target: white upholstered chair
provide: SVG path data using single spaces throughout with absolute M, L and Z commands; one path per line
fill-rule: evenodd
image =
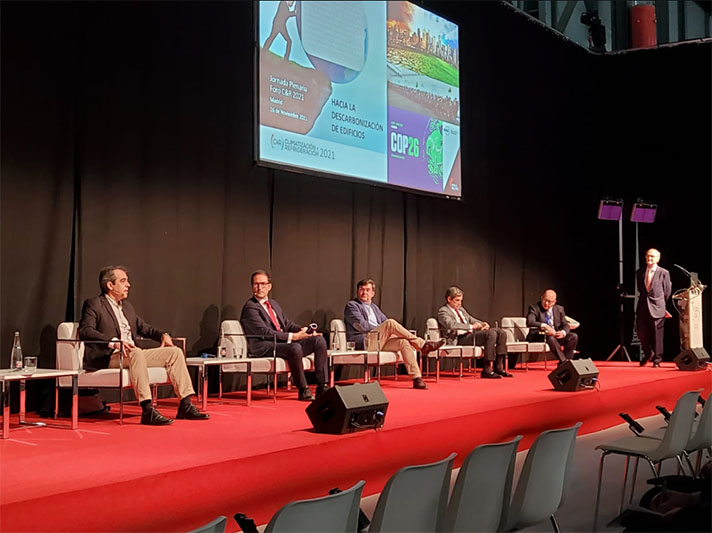
M 381 367 L 387 365 L 396 366 L 403 361 L 400 353 L 388 351 L 383 351 L 379 349 L 375 351 L 369 351 L 364 354 L 362 350 L 355 354 L 339 354 L 338 352 L 346 351 L 346 328 L 343 319 L 332 319 L 330 326 L 330 349 L 331 355 L 330 357 L 332 366 L 343 365 L 362 365 L 364 369 L 364 382 L 368 382 L 369 378 L 369 369 L 376 367 L 376 379 L 379 380 L 381 376 Z M 395 374 L 397 379 L 397 370 Z
M 459 379 L 462 380 L 463 374 L 463 364 L 464 360 L 473 360 L 483 357 L 484 353 L 482 347 L 478 346 L 462 346 L 454 344 L 445 344 L 438 349 L 431 352 L 420 360 L 425 367 L 426 375 L 429 375 L 429 362 L 434 359 L 436 362 L 436 382 L 438 382 L 440 377 L 440 364 L 443 359 L 455 360 L 459 362 Z M 431 317 L 426 320 L 426 326 L 424 338 L 427 341 L 431 341 L 436 342 L 441 340 L 440 329 L 437 320 Z
M 102 341 L 80 341 L 78 333 L 79 324 L 75 322 L 64 322 L 57 325 L 56 360 L 57 369 L 68 370 L 76 370 L 80 371 L 78 378 L 78 387 L 95 389 L 108 388 L 117 389 L 119 393 L 119 421 L 123 424 L 123 390 L 132 387 L 129 376 L 128 367 L 118 368 L 110 368 L 93 371 L 83 370 L 83 360 L 85 343 L 95 342 L 106 344 Z M 154 398 L 156 397 L 155 390 L 156 385 L 170 384 L 166 370 L 162 367 L 148 367 L 150 384 L 154 389 Z M 71 387 L 71 377 L 57 378 L 57 387 L 62 388 Z M 57 402 L 55 402 L 55 411 L 57 408 Z
M 530 329 L 526 323 L 526 317 L 502 317 L 501 329 L 507 333 L 507 345 L 509 353 L 515 353 L 522 356 L 525 367 L 528 371 L 528 363 L 531 355 L 543 354 L 546 370 L 547 366 L 547 354 L 551 352 L 546 342 L 528 342 L 527 338 Z
M 290 389 L 290 370 L 286 360 L 278 357 L 274 351 L 271 356 L 263 357 L 249 357 L 248 336 L 244 332 L 242 325 L 239 320 L 225 320 L 221 322 L 219 346 L 226 348 L 226 357 L 240 359 L 240 362 L 230 363 L 220 365 L 221 372 L 245 374 L 247 382 L 247 406 L 251 405 L 252 393 L 252 378 L 254 374 L 264 374 L 269 376 L 267 394 L 273 384 L 273 401 L 276 402 L 277 395 L 278 375 L 287 374 L 287 388 Z M 315 367 L 313 353 L 302 358 L 304 372 L 313 371 Z M 220 384 L 219 395 L 222 396 L 222 374 L 219 379 Z

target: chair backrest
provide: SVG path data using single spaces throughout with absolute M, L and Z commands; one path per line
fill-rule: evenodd
M 712 403 L 709 401 L 712 400 L 712 393 L 708 397 L 702 412 L 699 417 L 697 429 L 687 445 L 686 450 L 690 452 L 712 447 Z
M 424 336 L 425 340 L 433 341 L 436 342 L 440 340 L 440 331 L 438 323 L 436 319 L 431 317 L 426 320 L 425 334 Z
M 444 527 L 452 466 L 456 453 L 452 454 L 441 461 L 424 465 L 408 466 L 397 471 L 389 480 L 380 495 L 374 512 L 369 532 L 431 532 L 442 531 Z
M 506 530 L 519 529 L 541 523 L 553 515 L 562 503 L 572 463 L 576 436 L 581 423 L 580 422 L 569 428 L 542 432 L 533 443 L 527 455 L 511 504 Z
M 219 516 L 219 517 L 208 523 L 202 526 L 188 532 L 189 533 L 224 533 L 226 528 L 227 520 L 227 516 Z
M 526 340 L 529 333 L 529 329 L 526 324 L 526 317 L 503 317 L 502 319 L 501 328 L 506 332 L 508 342 L 521 342 Z
M 346 329 L 344 321 L 341 319 L 335 318 L 330 321 L 330 347 L 334 350 L 346 350 Z
M 702 389 L 684 393 L 678 400 L 675 406 L 663 438 L 658 449 L 654 453 L 650 453 L 649 456 L 655 462 L 680 455 L 686 447 L 690 440 L 696 409 L 697 398 Z
M 580 326 L 580 322 L 569 316 L 565 316 L 565 318 L 569 325 L 571 330 L 573 330 L 579 327 Z
M 248 344 L 241 323 L 237 320 L 225 320 L 221 322 L 219 345 L 226 347 L 226 357 L 248 358 Z
M 450 498 L 447 512 L 445 532 L 490 532 L 499 531 L 504 527 L 510 504 L 511 490 L 517 447 L 523 436 L 519 435 L 514 440 L 499 444 L 487 444 L 476 447 L 466 458 L 460 470 Z
M 57 328 L 56 357 L 56 368 L 63 370 L 81 370 L 83 367 L 84 342 L 74 342 L 79 339 L 78 332 L 79 323 L 74 322 L 61 322 Z
M 355 533 L 358 528 L 358 517 L 361 494 L 365 483 L 363 479 L 350 488 L 338 493 L 315 499 L 297 501 L 287 504 L 275 513 L 265 529 L 265 533 L 294 532 L 314 532 Z

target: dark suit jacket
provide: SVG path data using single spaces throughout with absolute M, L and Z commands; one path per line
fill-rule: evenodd
M 659 266 L 659 264 L 653 276 L 649 292 L 645 286 L 645 275 L 647 268 L 647 267 L 639 269 L 636 273 L 637 286 L 640 296 L 638 303 L 638 310 L 643 305 L 647 305 L 650 316 L 654 318 L 664 318 L 666 310 L 666 301 L 670 298 L 671 292 L 671 284 L 669 271 Z
M 366 333 L 374 327 L 369 323 L 365 305 L 359 299 L 355 298 L 347 302 L 344 311 L 344 319 L 346 327 L 346 333 L 347 341 L 353 341 L 356 345 L 356 349 L 365 349 L 365 343 Z M 386 321 L 387 317 L 373 301 L 371 305 L 379 325 Z
M 541 325 L 546 323 L 546 312 L 539 301 L 536 305 L 531 305 L 529 308 L 527 318 L 527 326 L 530 327 L 530 335 L 539 334 L 541 330 Z M 553 317 L 553 326 L 556 331 L 563 330 L 567 335 L 570 330 L 570 326 L 566 320 L 564 307 L 560 305 L 555 305 L 552 307 Z
M 271 355 L 274 347 L 274 337 L 279 342 L 287 342 L 289 338 L 289 333 L 301 331 L 301 327 L 286 317 L 279 304 L 274 299 L 268 298 L 282 330 L 281 332 L 277 331 L 264 307 L 253 296 L 243 305 L 240 321 L 246 335 L 253 335 L 258 337 L 247 337 L 251 356 L 261 357 Z
M 111 356 L 114 350 L 107 345 L 113 338 L 122 338 L 118 322 L 109 302 L 104 294 L 84 301 L 79 326 L 79 339 L 84 340 L 93 340 L 106 341 L 107 344 L 97 343 L 85 343 L 84 368 L 88 370 L 96 370 L 108 368 Z M 137 315 L 131 303 L 125 299 L 122 304 L 124 314 L 129 323 L 134 342 L 140 337 L 150 338 L 159 341 L 165 330 L 160 330 L 150 325 Z

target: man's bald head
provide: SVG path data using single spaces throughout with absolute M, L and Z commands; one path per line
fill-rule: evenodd
M 551 308 L 555 305 L 557 299 L 557 295 L 555 291 L 551 289 L 547 289 L 541 296 L 541 302 L 542 306 L 545 310 L 549 310 Z

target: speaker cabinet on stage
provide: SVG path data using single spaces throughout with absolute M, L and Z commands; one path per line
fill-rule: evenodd
M 697 348 L 691 348 L 685 350 L 675 357 L 674 361 L 680 370 L 689 371 L 704 370 L 709 362 L 710 357 L 704 348 L 699 347 Z
M 568 360 L 561 364 L 547 376 L 555 390 L 573 392 L 583 390 L 592 389 L 599 374 L 598 370 L 590 358 L 588 359 Z
M 376 429 L 382 427 L 385 420 L 388 402 L 378 382 L 373 382 L 366 384 L 355 384 L 343 386 L 336 385 L 318 397 L 305 409 L 314 428 L 317 433 L 340 434 L 365 429 Z

